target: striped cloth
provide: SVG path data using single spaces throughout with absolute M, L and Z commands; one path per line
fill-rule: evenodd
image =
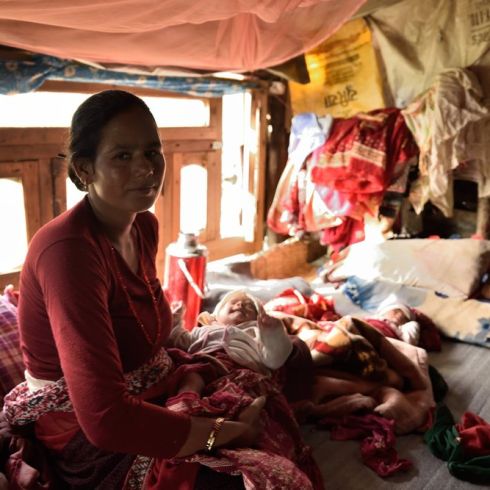
M 5 296 L 0 295 L 0 401 L 15 386 L 24 380 L 24 365 L 20 348 L 18 327 L 17 320 L 17 308 L 7 300 Z

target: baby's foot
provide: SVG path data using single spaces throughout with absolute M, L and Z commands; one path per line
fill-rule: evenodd
M 315 418 L 319 418 L 327 416 L 339 416 L 348 415 L 361 410 L 373 410 L 377 403 L 375 399 L 369 396 L 363 395 L 359 393 L 355 393 L 353 394 L 340 396 L 328 402 L 313 406 L 310 411 L 310 415 Z
M 261 396 L 253 400 L 253 402 L 241 411 L 237 419 L 241 422 L 247 423 L 251 423 L 257 419 L 266 402 L 266 396 Z
M 406 434 L 414 431 L 424 424 L 427 418 L 428 412 L 430 405 L 426 391 L 422 390 L 415 391 L 405 394 L 396 389 L 388 387 L 385 387 L 380 390 L 381 400 L 381 404 L 375 407 L 374 411 L 380 415 L 395 421 L 395 432 L 398 434 Z

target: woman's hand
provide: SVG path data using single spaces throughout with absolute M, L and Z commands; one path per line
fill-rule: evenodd
M 237 420 L 243 424 L 244 432 L 236 439 L 232 441 L 232 445 L 236 447 L 253 447 L 260 434 L 261 427 L 260 426 L 260 414 L 266 402 L 266 396 L 260 396 L 253 401 L 250 405 L 241 411 Z
M 260 413 L 266 401 L 266 396 L 261 396 L 256 399 L 240 413 L 237 421 L 225 421 L 216 437 L 215 447 L 252 447 L 255 443 L 260 433 L 260 426 L 259 421 Z M 191 417 L 191 427 L 187 439 L 184 444 L 176 455 L 176 457 L 183 457 L 188 456 L 205 449 L 207 441 L 215 423 L 215 418 L 195 417 Z

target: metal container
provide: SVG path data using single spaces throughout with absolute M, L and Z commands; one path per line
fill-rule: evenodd
M 196 326 L 197 322 L 197 317 L 199 313 L 204 295 L 204 287 L 206 271 L 207 256 L 208 252 L 205 246 L 198 243 L 196 234 L 190 233 L 185 233 L 181 232 L 176 242 L 170 244 L 166 249 L 163 287 L 166 295 L 170 303 L 182 301 L 185 310 L 183 314 L 183 327 L 190 330 Z

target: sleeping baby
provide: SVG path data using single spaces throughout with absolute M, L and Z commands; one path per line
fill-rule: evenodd
M 191 353 L 200 353 L 209 354 L 223 349 L 233 361 L 242 366 L 267 375 L 273 370 L 280 368 L 286 361 L 292 350 L 292 343 L 281 320 L 272 317 L 266 314 L 260 301 L 243 291 L 234 291 L 227 294 L 217 305 L 212 315 L 206 312 L 200 314 L 198 320 L 201 326 L 189 331 L 183 328 L 178 321 L 174 326 L 169 339 L 171 345 Z
M 270 376 L 284 365 L 292 350 L 292 342 L 282 320 L 268 315 L 258 299 L 244 291 L 234 291 L 228 294 L 218 303 L 212 315 L 204 311 L 199 317 L 199 321 L 202 325 L 190 331 L 183 328 L 177 320 L 169 338 L 170 345 L 191 353 L 212 354 L 223 350 L 236 364 Z M 344 380 L 336 377 L 320 375 L 304 382 L 313 384 L 312 397 L 308 404 L 308 415 L 321 416 L 335 413 L 338 407 L 343 413 L 352 412 L 361 409 L 373 409 L 377 404 L 376 400 L 367 394 L 381 387 L 381 382 L 359 379 L 353 381 L 347 374 Z M 200 394 L 204 386 L 204 382 L 200 376 L 195 373 L 189 373 L 180 383 L 177 393 L 192 392 Z M 331 404 L 331 398 L 336 398 L 335 402 Z M 398 384 L 398 378 L 393 384 Z

